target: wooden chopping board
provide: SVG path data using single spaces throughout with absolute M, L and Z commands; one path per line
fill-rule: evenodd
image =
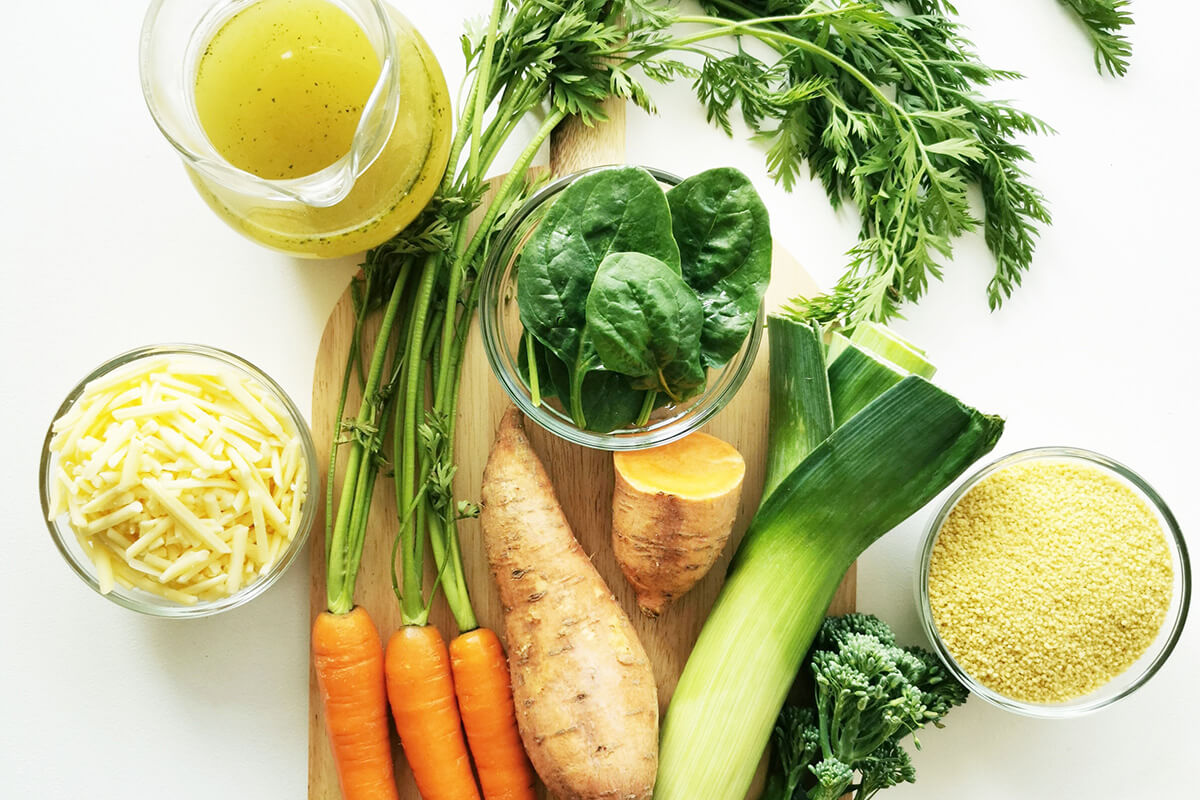
M 723 580 L 728 563 L 757 505 L 762 491 L 768 404 L 768 347 L 764 341 L 752 371 L 738 395 L 704 430 L 733 444 L 746 457 L 747 469 L 739 514 L 727 551 L 704 579 L 656 620 L 642 616 L 611 552 L 610 527 L 613 478 L 610 454 L 569 444 L 528 423 L 530 438 L 545 464 L 575 534 L 630 617 L 653 664 L 658 685 L 660 708 L 664 712 L 687 658 Z M 480 496 L 482 472 L 498 420 L 510 401 L 489 370 L 476 323 L 467 348 L 458 412 L 456 497 L 476 501 Z M 399 608 L 390 584 L 389 557 L 397 516 L 390 480 L 377 482 L 355 601 L 368 610 L 385 640 L 399 625 Z M 352 299 L 347 289 L 332 312 L 324 332 L 315 365 L 311 423 L 318 452 L 327 454 L 334 428 L 339 387 L 354 323 Z M 609 105 L 610 122 L 589 129 L 568 120 L 553 136 L 551 169 L 558 175 L 601 164 L 624 163 L 624 104 Z M 500 601 L 490 576 L 477 521 L 468 520 L 460 528 L 467 583 L 479 622 L 503 635 Z M 310 670 L 309 725 L 309 800 L 341 800 L 315 679 Z M 776 248 L 768 303 L 771 308 L 789 297 L 816 291 L 815 283 L 789 255 Z M 311 545 L 310 619 L 325 608 L 325 574 L 321 531 L 322 509 Z M 421 800 L 396 738 L 393 742 L 401 800 Z M 831 607 L 831 614 L 854 609 L 854 572 L 852 568 Z M 457 631 L 440 595 L 430 618 L 449 639 Z M 357 408 L 359 398 L 352 392 L 346 408 Z M 378 322 L 367 330 L 365 341 L 373 341 Z

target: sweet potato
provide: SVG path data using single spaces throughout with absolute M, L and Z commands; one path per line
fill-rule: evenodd
M 518 410 L 510 409 L 502 420 L 483 476 L 481 521 L 486 551 L 501 596 L 518 727 L 534 768 L 551 792 L 561 800 L 637 800 L 651 797 L 657 769 L 658 723 L 657 691 L 651 665 L 631 623 L 573 535 L 544 468 L 527 439 Z
M 612 532 L 614 553 L 628 582 L 634 587 L 642 612 L 656 618 L 673 600 L 690 590 L 711 568 L 728 541 L 737 512 L 746 465 L 738 450 L 724 441 L 703 433 L 694 433 L 676 442 L 645 450 L 614 454 L 615 479 Z

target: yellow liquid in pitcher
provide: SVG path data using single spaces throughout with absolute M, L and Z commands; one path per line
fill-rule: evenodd
M 235 166 L 267 180 L 304 177 L 335 162 L 349 151 L 365 104 L 381 72 L 379 58 L 358 22 L 330 0 L 258 0 L 227 20 L 208 41 L 197 65 L 194 87 L 197 118 L 217 152 Z M 209 206 L 237 231 L 266 246 L 298 256 L 342 257 L 374 247 L 401 231 L 426 206 L 442 180 L 449 153 L 453 117 L 445 79 L 427 43 L 403 16 L 388 8 L 395 37 L 399 77 L 399 108 L 385 144 L 373 162 L 356 179 L 346 198 L 331 206 L 319 207 L 250 195 L 225 185 L 189 166 L 190 177 Z
M 381 73 L 380 60 L 361 27 L 346 12 L 326 0 L 261 0 L 230 18 L 210 40 L 200 60 L 194 85 L 197 116 L 213 147 L 231 164 L 264 179 L 279 180 L 306 176 L 332 164 L 350 151 L 362 111 Z

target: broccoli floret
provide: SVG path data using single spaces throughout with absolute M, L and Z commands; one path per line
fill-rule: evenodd
M 807 800 L 838 800 L 849 790 L 853 781 L 854 771 L 850 766 L 835 758 L 827 758 L 809 768 L 817 783 L 807 792 Z
M 815 641 L 814 650 L 838 650 L 848 635 L 861 634 L 872 636 L 885 644 L 896 645 L 894 634 L 886 623 L 873 615 L 861 613 L 850 613 L 844 615 L 826 618 Z
M 921 666 L 920 672 L 910 677 L 910 681 L 922 691 L 922 701 L 926 708 L 924 721 L 940 728 L 942 724 L 941 720 L 950 709 L 963 704 L 969 695 L 968 690 L 945 670 L 934 654 L 922 648 L 913 646 L 905 649 L 908 654 L 919 661 Z
M 868 634 L 852 633 L 846 635 L 838 650 L 820 650 L 813 653 L 811 664 L 815 682 L 816 699 L 824 754 L 833 756 L 853 766 L 889 739 L 905 735 L 925 722 L 925 708 L 920 688 L 912 684 L 905 673 L 920 673 L 919 663 L 905 651 Z
M 904 782 L 911 783 L 915 782 L 915 771 L 908 753 L 894 740 L 887 741 L 857 766 L 861 776 L 859 788 L 853 800 L 868 800 L 881 790 Z
M 807 707 L 785 706 L 778 719 L 772 735 L 772 753 L 767 784 L 761 800 L 792 800 L 801 784 L 809 774 L 809 769 L 820 756 L 820 737 L 813 710 Z
M 932 653 L 917 647 L 899 647 L 888 625 L 872 615 L 852 614 L 826 619 L 808 661 L 814 678 L 814 710 L 789 706 L 783 710 L 775 731 L 775 749 L 765 797 L 771 800 L 832 800 L 855 788 L 855 800 L 868 800 L 882 789 L 916 779 L 913 765 L 899 741 L 930 722 L 939 727 L 946 712 L 966 701 L 967 690 L 946 671 Z M 856 786 L 852 780 L 856 770 L 862 778 Z

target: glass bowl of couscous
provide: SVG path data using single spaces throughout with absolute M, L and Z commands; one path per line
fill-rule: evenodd
M 988 465 L 959 486 L 931 522 L 921 553 L 917 577 L 918 605 L 924 627 L 943 663 L 976 695 L 1004 709 L 1035 717 L 1064 718 L 1096 711 L 1136 691 L 1162 667 L 1182 633 L 1190 599 L 1190 567 L 1185 543 L 1175 518 L 1159 495 L 1131 469 L 1097 453 L 1075 448 L 1049 447 L 1017 452 Z
M 145 614 L 179 618 L 207 616 L 239 606 L 264 592 L 295 561 L 312 527 L 317 509 L 311 483 L 318 480 L 316 454 L 306 421 L 284 390 L 261 370 L 233 353 L 192 343 L 145 346 L 109 359 L 86 376 L 67 394 L 47 432 L 38 476 L 42 509 L 52 540 L 72 570 L 91 588 L 114 603 Z

